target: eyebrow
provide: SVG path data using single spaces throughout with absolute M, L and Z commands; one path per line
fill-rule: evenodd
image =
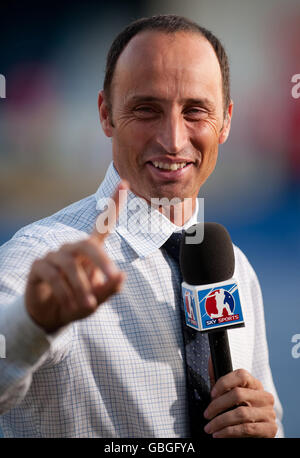
M 201 106 L 206 107 L 209 109 L 213 109 L 215 106 L 213 102 L 209 99 L 206 97 L 202 98 L 192 98 L 182 99 L 181 98 L 180 103 L 187 105 L 197 105 Z M 144 95 L 140 94 L 142 95 L 135 95 L 129 98 L 128 101 L 129 103 L 146 102 L 167 102 L 168 100 L 166 99 L 148 95 Z
M 209 99 L 206 97 L 202 98 L 190 98 L 181 100 L 186 104 L 189 105 L 197 105 L 201 106 L 206 107 L 209 109 L 211 109 L 215 108 L 215 104 Z

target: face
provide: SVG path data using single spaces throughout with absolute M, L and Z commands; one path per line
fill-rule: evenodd
M 106 135 L 112 138 L 114 164 L 121 177 L 127 179 L 133 192 L 149 201 L 152 197 L 172 199 L 176 197 L 182 200 L 187 197 L 196 198 L 200 188 L 215 168 L 218 152 L 218 145 L 226 140 L 229 132 L 232 109 L 232 103 L 224 120 L 223 111 L 222 80 L 219 64 L 213 49 L 208 41 L 200 35 L 193 33 L 183 33 L 167 34 L 155 31 L 147 31 L 139 34 L 132 39 L 120 56 L 116 66 L 111 92 L 112 109 L 111 118 L 102 91 L 99 96 L 99 107 L 101 123 Z

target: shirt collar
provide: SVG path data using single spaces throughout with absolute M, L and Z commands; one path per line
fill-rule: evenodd
M 129 244 L 139 257 L 145 257 L 151 254 L 163 245 L 173 232 L 182 231 L 182 229 L 186 229 L 197 222 L 198 206 L 198 202 L 196 199 L 196 208 L 192 216 L 184 226 L 178 226 L 174 224 L 165 216 L 146 202 L 146 200 L 135 195 L 132 191 L 127 191 L 127 199 L 118 219 L 116 226 L 114 230 Z M 113 195 L 115 189 L 120 181 L 120 177 L 112 161 L 109 166 L 104 179 L 95 194 L 96 204 L 97 210 L 103 211 L 106 205 L 107 199 Z

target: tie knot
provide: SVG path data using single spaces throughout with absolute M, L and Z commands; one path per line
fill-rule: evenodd
M 176 232 L 172 233 L 168 240 L 163 244 L 162 248 L 164 248 L 170 256 L 171 256 L 175 259 L 178 264 L 179 262 L 179 253 L 181 240 L 183 236 L 184 232 L 184 230 L 180 231 L 182 232 Z

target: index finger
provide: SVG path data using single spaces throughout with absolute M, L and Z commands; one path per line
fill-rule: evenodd
M 110 198 L 106 199 L 105 204 L 107 207 L 107 209 L 100 213 L 101 214 L 97 217 L 95 227 L 92 233 L 92 237 L 96 237 L 99 241 L 103 241 L 108 234 L 113 230 L 118 219 L 120 212 L 124 205 L 126 200 L 127 191 L 129 188 L 129 183 L 125 180 L 121 180 L 116 189 L 114 193 Z
M 260 381 L 252 376 L 249 372 L 243 369 L 238 369 L 223 376 L 218 379 L 211 392 L 212 399 L 218 397 L 234 388 L 238 387 L 249 388 L 255 390 L 263 390 L 263 387 Z

